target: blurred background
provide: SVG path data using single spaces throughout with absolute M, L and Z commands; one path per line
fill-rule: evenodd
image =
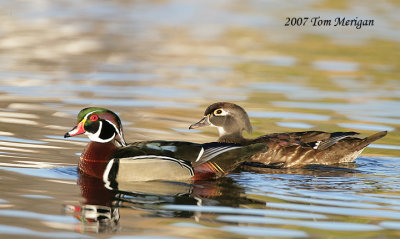
M 175 139 L 178 134 L 186 139 L 206 137 L 203 142 L 215 138 L 215 129 L 208 129 L 209 134 L 187 134 L 187 126 L 201 117 L 206 106 L 217 101 L 233 101 L 248 110 L 255 128 L 255 133 L 309 129 L 329 130 L 350 129 L 362 131 L 395 130 L 400 122 L 399 108 L 400 86 L 398 77 L 400 60 L 399 2 L 395 1 L 219 1 L 103 1 L 99 0 L 79 1 L 5 1 L 1 2 L 0 50 L 1 72 L 0 94 L 2 107 L 10 110 L 38 112 L 47 111 L 65 126 L 82 107 L 96 105 L 110 108 L 119 113 L 125 122 L 128 140 L 155 139 Z M 313 26 L 310 21 L 304 26 L 285 26 L 288 17 L 318 17 L 332 20 L 331 26 Z M 353 26 L 333 26 L 335 17 L 374 20 L 374 26 L 365 26 L 358 30 Z M 385 140 L 395 139 L 391 133 Z
M 76 166 L 79 154 L 88 140 L 84 137 L 66 140 L 61 137 L 74 126 L 79 109 L 89 106 L 99 106 L 111 109 L 120 115 L 128 142 L 143 140 L 181 140 L 204 142 L 216 140 L 217 130 L 213 128 L 189 131 L 188 126 L 200 120 L 207 105 L 219 101 L 235 102 L 248 110 L 254 130 L 252 137 L 274 132 L 313 130 L 335 131 L 340 130 L 361 132 L 363 136 L 386 129 L 389 134 L 366 149 L 362 155 L 367 158 L 356 161 L 365 174 L 378 172 L 379 177 L 362 179 L 355 191 L 364 193 L 395 194 L 399 192 L 400 120 L 400 2 L 393 0 L 378 1 L 366 0 L 309 0 L 297 1 L 265 0 L 233 1 L 155 0 L 151 1 L 117 0 L 113 1 L 99 0 L 17 0 L 0 2 L 0 150 L 2 177 L 7 179 L 2 192 L 11 186 L 16 190 L 0 200 L 4 208 L 13 207 L 30 211 L 31 198 L 22 195 L 33 195 L 44 200 L 36 213 L 58 213 L 59 203 L 80 200 L 75 178 L 59 183 L 39 177 L 50 172 L 24 170 L 50 168 L 57 166 Z M 288 180 L 286 176 L 260 176 L 260 182 L 245 174 L 235 179 L 252 195 L 252 188 L 259 188 L 258 194 L 275 192 L 288 193 L 297 179 Z M 304 26 L 285 26 L 288 17 L 318 17 L 332 20 L 332 26 L 314 26 L 310 22 Z M 374 26 L 333 26 L 336 17 L 351 19 L 374 20 Z M 377 200 L 380 196 L 374 195 L 369 199 L 398 209 L 398 203 Z M 277 187 L 261 185 L 264 179 L 280 181 Z M 22 222 L 9 223 L 3 213 L 2 221 L 25 228 Z M 49 230 L 48 226 L 41 225 L 30 229 Z M 309 187 L 301 184 L 305 178 L 299 177 L 300 188 Z M 326 184 L 336 183 L 338 179 L 334 177 Z M 345 221 L 349 219 L 344 217 L 336 220 Z M 22 188 L 20 182 L 28 182 Z

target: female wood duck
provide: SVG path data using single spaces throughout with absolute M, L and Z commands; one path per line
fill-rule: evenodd
M 360 134 L 355 132 L 338 132 L 330 133 L 318 131 L 313 131 L 282 133 L 269 134 L 253 139 L 247 139 L 242 136 L 242 131 L 245 130 L 251 134 L 252 128 L 249 118 L 245 110 L 241 107 L 235 104 L 226 102 L 219 102 L 211 105 L 207 108 L 202 119 L 198 122 L 190 126 L 189 129 L 207 126 L 213 126 L 218 128 L 219 134 L 218 142 L 225 143 L 231 143 L 242 146 L 249 145 L 256 143 L 265 143 L 268 147 L 267 151 L 255 153 L 248 162 L 256 163 L 260 163 L 269 167 L 298 167 L 310 164 L 332 164 L 348 162 L 352 162 L 363 150 L 367 146 L 372 142 L 381 138 L 387 134 L 387 131 L 383 131 L 362 139 L 352 136 Z
M 91 141 L 86 147 L 84 151 L 81 155 L 78 167 L 81 172 L 90 176 L 103 179 L 106 183 L 128 181 L 171 180 L 177 181 L 188 180 L 198 180 L 221 177 L 233 170 L 242 162 L 246 160 L 256 151 L 265 150 L 265 145 L 261 144 L 255 145 L 251 145 L 244 147 L 232 144 L 222 143 L 214 143 L 198 144 L 189 142 L 173 141 L 157 141 L 137 142 L 128 145 L 124 138 L 121 122 L 118 116 L 113 112 L 103 108 L 92 107 L 83 109 L 78 114 L 78 124 L 71 130 L 64 135 L 65 138 L 82 134 L 86 134 Z

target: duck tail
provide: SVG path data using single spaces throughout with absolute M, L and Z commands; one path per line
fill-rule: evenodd
M 359 151 L 360 150 L 366 147 L 371 143 L 383 137 L 387 134 L 387 131 L 381 131 L 363 139 L 356 147 Z

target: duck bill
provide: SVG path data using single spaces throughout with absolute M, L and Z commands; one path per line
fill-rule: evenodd
M 211 124 L 209 120 L 209 117 L 208 116 L 204 116 L 201 120 L 196 123 L 192 124 L 189 128 L 189 129 L 193 129 L 201 127 L 209 126 Z
M 81 122 L 64 135 L 64 138 L 70 137 L 82 134 L 86 132 L 84 128 L 84 123 L 86 122 L 82 121 Z

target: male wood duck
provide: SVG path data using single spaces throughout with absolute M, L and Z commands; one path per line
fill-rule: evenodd
M 337 132 L 331 133 L 319 131 L 312 131 L 268 134 L 254 139 L 247 139 L 242 136 L 243 129 L 251 134 L 252 128 L 249 118 L 245 110 L 241 107 L 235 104 L 226 102 L 219 102 L 211 105 L 205 110 L 204 117 L 198 122 L 190 126 L 189 129 L 207 126 L 213 126 L 218 128 L 219 134 L 218 142 L 223 143 L 231 143 L 242 146 L 249 145 L 256 143 L 265 143 L 268 147 L 267 151 L 254 153 L 248 162 L 256 163 L 260 163 L 269 167 L 280 167 L 284 168 L 293 167 L 299 167 L 311 164 L 325 164 L 323 165 L 351 162 L 372 142 L 385 136 L 388 131 L 383 131 L 362 139 L 353 136 L 360 134 L 356 132 Z
M 155 141 L 139 142 L 127 144 L 124 138 L 121 122 L 118 116 L 113 112 L 104 108 L 90 107 L 81 110 L 78 115 L 78 124 L 71 130 L 64 135 L 65 138 L 82 134 L 86 134 L 91 140 L 81 155 L 78 167 L 80 171 L 87 175 L 102 179 L 107 183 L 131 181 L 170 180 L 174 181 L 191 180 L 200 180 L 224 176 L 233 170 L 252 155 L 255 150 L 257 152 L 265 149 L 266 145 L 262 144 L 245 146 L 246 147 L 225 143 L 215 143 L 198 144 L 189 142 L 177 141 Z

